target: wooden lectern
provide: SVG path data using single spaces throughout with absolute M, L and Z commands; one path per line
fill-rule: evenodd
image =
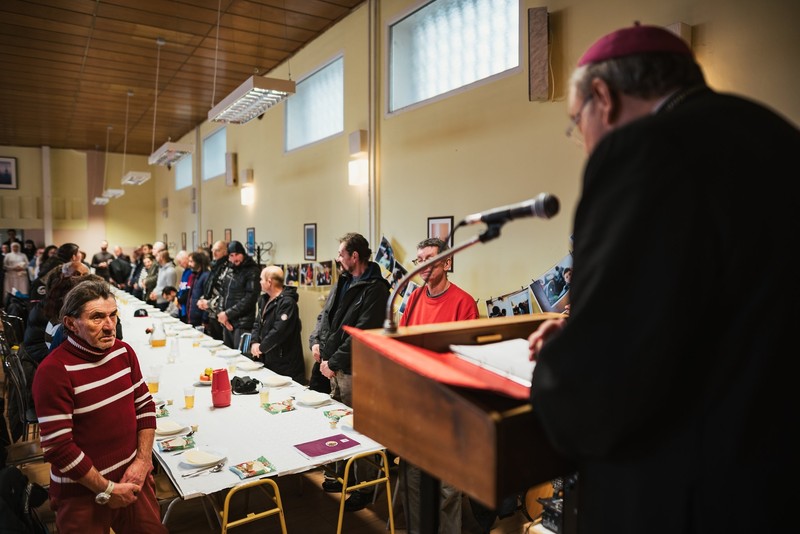
M 432 353 L 450 353 L 449 344 L 478 344 L 516 338 L 527 338 L 542 321 L 559 315 L 549 313 L 398 328 L 397 334 L 385 335 L 382 330 L 353 330 L 353 404 L 355 429 L 381 443 L 387 448 L 431 475 L 456 487 L 491 508 L 496 508 L 505 497 L 524 492 L 532 486 L 572 472 L 573 468 L 551 448 L 527 398 L 512 398 L 487 385 L 484 389 L 480 384 L 487 378 L 497 381 L 497 375 L 487 376 L 491 372 L 465 362 L 458 366 L 477 387 L 461 387 L 458 380 L 430 376 L 430 366 L 443 365 Z M 419 351 L 419 358 L 409 358 L 409 349 Z

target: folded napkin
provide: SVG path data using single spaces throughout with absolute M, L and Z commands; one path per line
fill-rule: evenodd
M 165 405 L 160 406 L 162 407 L 157 407 L 156 410 L 156 418 L 168 417 L 170 414 Z
M 285 402 L 277 402 L 273 403 L 263 404 L 262 407 L 271 414 L 276 414 L 293 411 L 296 409 L 293 405 L 288 403 L 284 401 Z
M 189 449 L 195 447 L 194 437 L 190 436 L 181 436 L 173 439 L 157 442 L 160 451 L 165 452 Z
M 335 409 L 331 410 L 325 410 L 323 413 L 329 420 L 338 421 L 342 418 L 353 413 L 352 409 Z
M 274 465 L 263 456 L 261 456 L 255 460 L 245 462 L 235 465 L 229 467 L 230 471 L 236 473 L 241 479 L 245 479 L 270 473 L 276 471 Z

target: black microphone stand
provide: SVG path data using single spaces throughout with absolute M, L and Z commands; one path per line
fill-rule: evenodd
M 397 333 L 397 325 L 394 320 L 393 306 L 397 295 L 402 293 L 410 280 L 429 266 L 448 256 L 453 255 L 480 242 L 485 243 L 499 236 L 504 222 L 488 224 L 484 232 L 454 247 L 441 252 L 432 258 L 418 265 L 401 280 L 393 294 L 388 298 L 384 326 L 384 334 Z M 439 516 L 441 483 L 439 479 L 423 470 L 420 470 L 420 499 L 419 506 L 420 534 L 438 534 L 439 528 Z M 461 221 L 452 231 L 451 236 L 459 226 L 465 225 L 465 221 Z
M 505 221 L 501 222 L 488 224 L 486 230 L 482 233 L 452 248 L 447 249 L 419 265 L 400 280 L 395 291 L 390 296 L 387 302 L 384 325 L 384 334 L 392 334 L 397 332 L 397 325 L 394 320 L 394 315 L 393 308 L 397 295 L 402 293 L 410 280 L 429 266 L 447 257 L 455 254 L 478 243 L 485 243 L 495 238 L 499 237 L 501 228 Z M 465 224 L 462 220 L 453 230 L 453 234 L 456 229 Z

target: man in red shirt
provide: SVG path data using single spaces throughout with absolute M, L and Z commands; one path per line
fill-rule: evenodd
M 449 280 L 447 274 L 452 258 L 449 256 L 429 266 L 419 274 L 426 284 L 415 289 L 409 297 L 405 310 L 400 319 L 400 326 L 406 326 L 475 319 L 479 317 L 477 305 L 472 296 Z M 461 534 L 462 530 L 462 492 L 450 485 L 441 484 L 439 533 Z M 418 468 L 406 462 L 405 474 L 407 478 L 409 532 L 419 532 L 420 524 L 420 490 L 421 474 Z M 428 261 L 447 249 L 446 243 L 438 238 L 430 238 L 420 242 L 417 246 L 417 255 L 414 265 Z

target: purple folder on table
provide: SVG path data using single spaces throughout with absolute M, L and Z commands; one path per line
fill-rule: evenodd
M 294 447 L 298 449 L 300 453 L 309 458 L 313 458 L 321 456 L 336 453 L 360 445 L 360 443 L 354 439 L 343 434 L 339 434 L 303 443 L 294 445 Z

